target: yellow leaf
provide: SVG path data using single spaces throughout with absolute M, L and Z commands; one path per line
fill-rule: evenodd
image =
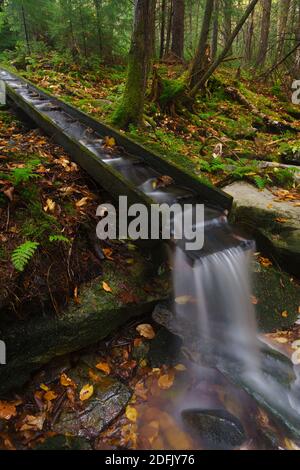
M 180 296 L 176 298 L 175 297 L 175 302 L 179 305 L 185 305 L 191 301 L 192 300 L 191 296 L 184 295 L 186 296 Z
M 116 146 L 116 142 L 114 138 L 112 137 L 107 137 L 109 136 L 105 137 L 104 142 L 105 146 L 107 147 L 111 147 L 111 148 Z
M 155 333 L 151 325 L 149 324 L 140 324 L 136 329 L 140 336 L 144 337 L 147 339 L 154 339 L 155 337 Z
M 101 362 L 96 365 L 96 368 L 102 372 L 103 372 L 107 375 L 109 375 L 111 373 L 111 369 L 108 363 L 102 362 Z
M 179 364 L 175 366 L 175 370 L 178 371 L 183 372 L 181 371 L 186 371 L 186 366 L 182 364 Z
M 133 407 L 129 406 L 127 406 L 126 411 L 126 416 L 128 420 L 134 423 L 137 421 L 138 414 L 137 410 Z
M 94 388 L 93 385 L 86 384 L 81 390 L 80 393 L 80 399 L 81 401 L 85 401 L 91 398 L 94 392 Z
M 49 387 L 47 385 L 43 384 L 40 385 L 41 390 L 46 391 L 44 392 L 48 392 L 49 391 Z
M 288 318 L 288 312 L 287 311 L 283 311 L 281 315 L 282 315 L 283 318 Z
M 158 381 L 158 385 L 162 390 L 166 390 L 170 389 L 173 385 L 174 381 L 174 376 L 169 374 L 165 374 L 160 377 Z
M 48 198 L 46 202 L 46 205 L 44 207 L 44 211 L 46 212 L 50 211 L 48 212 L 54 212 L 56 207 L 56 203 L 52 200 Z
M 67 387 L 76 387 L 76 385 L 72 380 L 72 379 L 68 377 L 65 373 L 63 373 L 60 378 L 60 382 L 62 386 Z
M 81 208 L 87 205 L 88 201 L 89 201 L 89 197 L 85 197 L 80 200 L 76 202 L 76 206 L 77 208 Z
M 110 293 L 112 293 L 112 289 L 111 288 L 108 284 L 109 283 L 103 282 L 102 285 L 104 291 Z
M 288 343 L 288 339 L 284 337 L 279 337 L 275 338 L 275 341 L 281 344 L 285 344 Z

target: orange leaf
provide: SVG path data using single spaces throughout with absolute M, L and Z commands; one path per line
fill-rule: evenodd
M 9 403 L 4 401 L 0 401 L 0 419 L 9 420 L 17 414 L 16 407 L 15 403 Z
M 76 385 L 72 380 L 72 379 L 68 377 L 65 373 L 63 373 L 60 378 L 60 382 L 62 386 L 67 387 L 76 387 Z
M 103 282 L 102 285 L 104 291 L 110 293 L 112 293 L 112 290 L 110 286 L 105 282 Z
M 109 375 L 111 373 L 111 369 L 108 363 L 102 362 L 101 362 L 96 365 L 96 367 L 97 369 L 103 372 L 107 375 Z
M 159 388 L 163 390 L 167 390 L 171 388 L 173 386 L 174 382 L 174 376 L 169 374 L 164 374 L 166 375 L 163 375 L 159 378 L 158 383 Z

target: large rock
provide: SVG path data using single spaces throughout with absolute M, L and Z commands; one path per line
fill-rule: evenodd
M 149 313 L 162 295 L 167 295 L 166 279 L 160 279 L 156 274 L 155 281 L 149 274 L 149 265 L 145 264 L 144 260 L 136 257 L 132 266 L 127 266 L 124 270 L 117 268 L 114 263 L 103 262 L 103 275 L 81 288 L 79 294 L 79 304 L 72 301 L 67 310 L 60 316 L 50 315 L 45 317 L 41 315 L 25 320 L 11 320 L 1 317 L 0 324 L 0 339 L 6 342 L 7 354 L 7 365 L 0 367 L 0 394 L 3 395 L 16 387 L 21 387 L 28 379 L 31 373 L 52 359 L 83 348 L 99 341 L 132 318 Z M 104 280 L 110 287 L 113 293 L 105 292 L 102 286 Z M 149 285 L 153 286 L 150 292 Z
M 97 361 L 92 358 L 87 357 L 82 359 L 82 361 L 74 370 L 68 371 L 68 375 L 77 386 L 77 391 L 80 391 L 87 384 L 93 385 L 93 394 L 89 400 L 76 404 L 75 406 L 64 409 L 58 420 L 53 427 L 54 432 L 90 439 L 97 437 L 105 427 L 109 425 L 124 409 L 131 397 L 132 393 L 128 387 L 120 382 L 112 378 L 103 376 L 95 367 Z M 92 371 L 92 380 L 91 375 L 90 371 Z
M 213 410 L 187 409 L 182 412 L 182 417 L 184 422 L 188 429 L 192 431 L 196 439 L 200 439 L 208 450 L 229 450 L 242 445 L 246 439 L 245 432 L 242 425 L 237 418 L 225 410 Z
M 232 214 L 232 221 L 242 226 L 254 236 L 258 243 L 258 247 L 263 249 L 287 271 L 300 278 L 300 207 L 297 207 L 293 202 L 285 201 L 277 201 L 275 196 L 268 189 L 260 190 L 249 184 L 244 182 L 238 182 L 223 188 L 227 193 L 234 197 L 234 208 Z

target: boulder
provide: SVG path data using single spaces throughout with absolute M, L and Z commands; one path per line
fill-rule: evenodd
M 274 195 L 269 189 L 259 190 L 250 184 L 243 182 L 236 182 L 223 189 L 234 198 L 234 206 L 231 217 L 233 222 L 245 228 L 248 232 L 254 236 L 260 249 L 267 253 L 270 257 L 287 271 L 295 276 L 300 277 L 300 208 L 292 201 L 278 201 Z
M 187 409 L 182 412 L 182 418 L 185 425 L 190 430 L 197 440 L 200 439 L 200 442 L 204 445 L 207 450 L 230 450 L 243 444 L 246 439 L 245 432 L 241 423 L 237 418 L 225 410 L 215 410 Z
M 5 342 L 7 351 L 7 365 L 0 365 L 0 395 L 4 395 L 11 390 L 17 387 L 22 387 L 29 378 L 31 373 L 54 358 L 76 351 L 100 341 L 132 318 L 150 313 L 157 302 L 162 296 L 167 295 L 168 289 L 165 279 L 155 275 L 155 281 L 149 274 L 149 267 L 144 260 L 136 257 L 132 265 L 116 269 L 115 263 L 103 262 L 103 275 L 80 288 L 78 301 L 72 301 L 66 311 L 60 315 L 36 316 L 24 320 L 1 318 L 0 323 L 0 338 Z M 112 292 L 106 292 L 103 288 L 103 280 L 107 283 Z

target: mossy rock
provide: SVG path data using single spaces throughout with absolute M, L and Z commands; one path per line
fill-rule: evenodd
M 29 378 L 31 373 L 54 358 L 76 351 L 93 344 L 104 338 L 132 318 L 150 313 L 159 299 L 168 295 L 168 281 L 164 278 L 150 276 L 151 264 L 146 264 L 144 259 L 134 256 L 134 264 L 123 269 L 110 262 L 103 262 L 103 275 L 82 287 L 79 292 L 79 303 L 72 301 L 66 311 L 59 316 L 49 315 L 45 317 L 41 316 L 35 316 L 29 319 L 9 321 L 3 317 L 0 323 L 0 338 L 5 342 L 7 350 L 7 365 L 0 366 L 0 394 L 2 395 L 17 387 L 22 387 Z M 108 284 L 112 292 L 106 292 L 103 288 L 103 281 Z M 149 285 L 154 287 L 149 291 Z
M 256 308 L 258 325 L 261 331 L 266 332 L 270 332 L 282 329 L 288 329 L 294 324 L 298 316 L 298 310 L 300 302 L 300 286 L 287 274 L 272 267 L 264 268 L 259 263 L 255 263 L 254 268 L 254 294 L 258 301 Z
M 69 436 L 58 435 L 46 439 L 43 443 L 36 446 L 33 450 L 40 451 L 55 451 L 60 450 L 67 451 L 71 450 L 72 451 L 92 450 L 90 443 L 86 439 Z
M 229 194 L 234 197 L 234 206 L 231 217 L 232 222 L 244 227 L 257 241 L 258 248 L 269 255 L 274 261 L 286 271 L 300 278 L 300 208 L 291 202 L 287 201 L 278 201 L 274 195 L 267 188 L 262 191 L 247 183 L 243 182 L 239 182 L 226 187 L 225 191 Z

